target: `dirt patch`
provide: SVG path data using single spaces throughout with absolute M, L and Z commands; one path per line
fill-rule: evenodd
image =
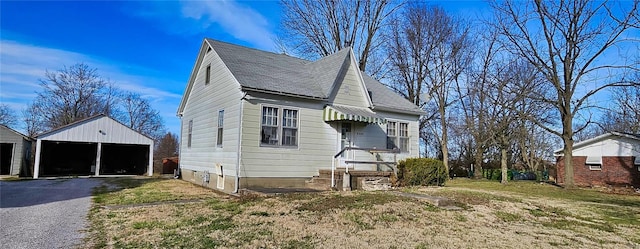
M 97 208 L 91 222 L 103 224 L 102 228 L 94 230 L 93 240 L 108 248 L 173 248 L 177 247 L 200 248 L 441 248 L 632 248 L 640 246 L 639 224 L 623 220 L 637 218 L 640 211 L 634 206 L 605 205 L 598 203 L 538 196 L 531 198 L 517 192 L 508 192 L 483 189 L 446 187 L 442 188 L 414 188 L 406 191 L 451 197 L 464 204 L 465 209 L 457 211 L 443 210 L 415 199 L 397 196 L 384 192 L 346 192 L 296 193 L 267 197 L 236 199 L 208 192 L 209 197 L 198 203 L 175 203 L 110 210 Z M 166 187 L 177 193 L 200 193 L 197 185 L 182 185 L 178 188 Z M 98 237 L 99 232 L 105 236 Z

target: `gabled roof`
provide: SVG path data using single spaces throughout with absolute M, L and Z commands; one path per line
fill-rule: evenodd
M 610 137 L 623 137 L 632 139 L 640 141 L 640 134 L 634 134 L 618 132 L 609 132 L 593 138 L 587 139 L 586 140 L 575 143 L 573 146 L 574 149 L 579 148 L 584 146 L 595 142 L 604 140 Z M 561 148 L 554 151 L 554 155 L 555 153 L 557 155 L 562 153 L 563 152 L 563 148 Z
M 81 125 L 101 118 L 105 117 L 114 121 L 119 124 L 124 126 L 141 135 L 149 139 L 153 140 L 154 139 L 150 137 L 137 131 L 130 128 L 126 125 L 104 114 L 98 114 L 93 116 L 70 123 L 56 128 L 49 131 L 38 134 L 34 136 L 35 138 L 47 136 L 51 134 L 55 133 L 68 128 Z
M 210 46 L 222 60 L 238 82 L 244 91 L 255 91 L 281 95 L 286 95 L 319 100 L 327 100 L 333 91 L 345 65 L 354 62 L 352 48 L 346 48 L 316 61 L 310 61 L 283 54 L 268 52 L 210 39 L 205 37 L 199 54 L 178 112 L 179 115 L 186 104 L 185 100 L 191 90 L 191 85 L 207 48 L 205 46 Z M 372 92 L 373 99 L 371 100 L 374 109 L 407 113 L 420 115 L 424 112 L 412 103 L 386 87 L 376 80 L 358 70 L 364 83 L 363 88 Z
M 20 136 L 27 140 L 33 140 L 33 139 L 13 129 L 5 125 L 0 124 L 0 126 Z

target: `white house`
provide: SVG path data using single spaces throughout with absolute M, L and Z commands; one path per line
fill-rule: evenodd
M 285 55 L 258 50 L 204 38 L 177 113 L 181 120 L 180 167 L 183 178 L 227 192 L 237 192 L 239 188 L 266 187 L 303 187 L 310 178 L 318 175 L 320 170 L 342 169 L 375 171 L 392 169 L 387 167 L 396 160 L 419 156 L 419 141 L 418 120 L 424 111 L 372 78 L 360 71 L 352 50 L 348 48 L 316 61 L 309 61 Z M 395 147 L 400 153 L 390 153 Z
M 640 186 L 640 135 L 615 132 L 611 132 L 596 137 L 579 142 L 574 144 L 573 151 L 573 158 L 574 180 L 576 185 L 587 186 L 606 186 L 613 185 Z M 565 171 L 563 153 L 562 149 L 558 149 L 554 153 L 557 159 L 557 163 L 558 183 L 563 184 Z

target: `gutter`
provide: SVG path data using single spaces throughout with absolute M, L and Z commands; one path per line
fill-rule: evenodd
M 240 174 L 241 153 L 242 131 L 243 124 L 242 123 L 243 119 L 243 115 L 244 103 L 247 93 L 245 92 L 240 100 L 240 108 L 239 112 L 238 129 L 237 151 L 237 156 L 235 173 L 236 173 L 235 183 L 235 187 L 233 193 L 237 194 L 239 190 L 240 178 Z

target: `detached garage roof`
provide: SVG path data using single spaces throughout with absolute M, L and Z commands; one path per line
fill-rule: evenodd
M 99 114 L 55 129 L 35 136 L 39 140 L 63 141 L 78 142 L 110 143 L 127 144 L 153 144 L 153 139 L 132 129 L 117 121 L 103 114 Z

